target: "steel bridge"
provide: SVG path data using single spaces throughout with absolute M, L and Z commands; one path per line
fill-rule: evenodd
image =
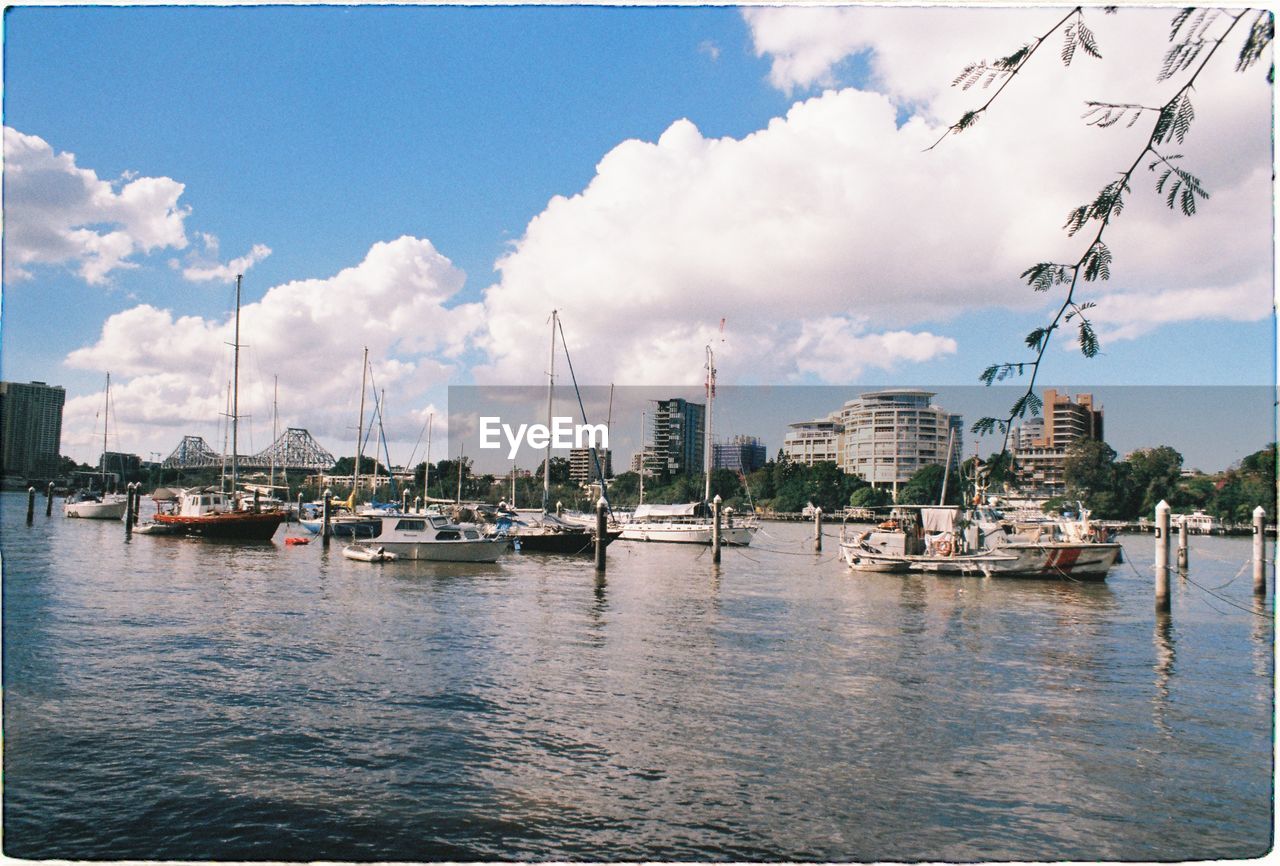
M 332 454 L 317 443 L 305 428 L 288 428 L 285 433 L 270 446 L 257 454 L 237 456 L 237 464 L 242 469 L 270 469 L 327 471 L 335 465 L 336 461 Z M 201 436 L 186 435 L 178 447 L 162 462 L 162 468 L 188 469 L 220 468 L 230 458 L 214 451 Z

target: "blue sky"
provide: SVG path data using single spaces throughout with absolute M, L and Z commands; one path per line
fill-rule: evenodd
M 809 385 L 971 385 L 988 362 L 1021 359 L 1022 335 L 1044 321 L 1045 303 L 1016 278 L 1032 262 L 1079 254 L 1060 229 L 1064 214 L 1133 158 L 1133 133 L 1082 128 L 1081 98 L 1158 98 L 1151 80 L 1167 35 L 1167 10 L 1137 10 L 1093 21 L 1109 61 L 1063 69 L 1052 53 L 1019 80 L 980 127 L 925 154 L 922 147 L 977 97 L 946 86 L 965 62 L 1006 52 L 1050 24 L 1045 10 L 742 10 L 734 8 L 308 7 L 9 8 L 5 17 L 6 239 L 2 356 L 4 379 L 49 381 L 69 388 L 64 452 L 92 461 L 102 376 L 111 370 L 119 449 L 167 453 L 188 432 L 216 441 L 226 392 L 232 260 L 245 272 L 244 402 L 258 448 L 266 446 L 275 379 L 282 425 L 304 426 L 340 454 L 356 419 L 362 347 L 369 346 L 395 441 L 410 449 L 428 413 L 443 414 L 449 384 L 536 384 L 545 370 L 545 322 L 552 307 L 562 310 L 581 376 L 596 384 L 691 383 L 701 377 L 702 349 L 726 318 L 720 379 L 744 384 Z M 1269 93 L 1260 77 L 1229 70 L 1197 86 L 1197 129 L 1181 149 L 1215 195 L 1191 221 L 1162 210 L 1146 176 L 1110 240 L 1116 259 L 1112 284 L 1095 288 L 1104 354 L 1089 361 L 1055 345 L 1043 381 L 1100 385 L 1274 384 Z

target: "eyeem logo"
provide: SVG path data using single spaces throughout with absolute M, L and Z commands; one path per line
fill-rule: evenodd
M 583 448 L 608 448 L 608 425 L 573 424 L 572 417 L 553 416 L 551 428 L 541 424 L 522 424 L 514 429 L 496 416 L 481 416 L 480 421 L 480 448 L 485 449 L 502 448 L 500 437 L 505 437 L 509 448 L 508 459 L 514 460 L 522 443 L 535 450 L 545 449 L 548 445 L 556 449 Z

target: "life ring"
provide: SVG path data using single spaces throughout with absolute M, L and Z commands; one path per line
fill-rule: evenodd
M 950 540 L 944 538 L 935 543 L 935 553 L 940 556 L 950 556 L 952 553 L 952 544 Z

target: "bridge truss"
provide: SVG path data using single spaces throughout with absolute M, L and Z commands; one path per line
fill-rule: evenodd
M 273 466 L 279 470 L 297 470 L 326 471 L 332 468 L 336 462 L 332 454 L 317 443 L 305 428 L 288 428 L 285 433 L 269 447 L 253 455 L 239 455 L 237 461 L 241 469 L 268 469 Z M 213 450 L 202 437 L 189 435 L 184 437 L 181 443 L 162 463 L 163 468 L 172 468 L 184 470 L 218 468 L 230 462 L 229 458 Z

